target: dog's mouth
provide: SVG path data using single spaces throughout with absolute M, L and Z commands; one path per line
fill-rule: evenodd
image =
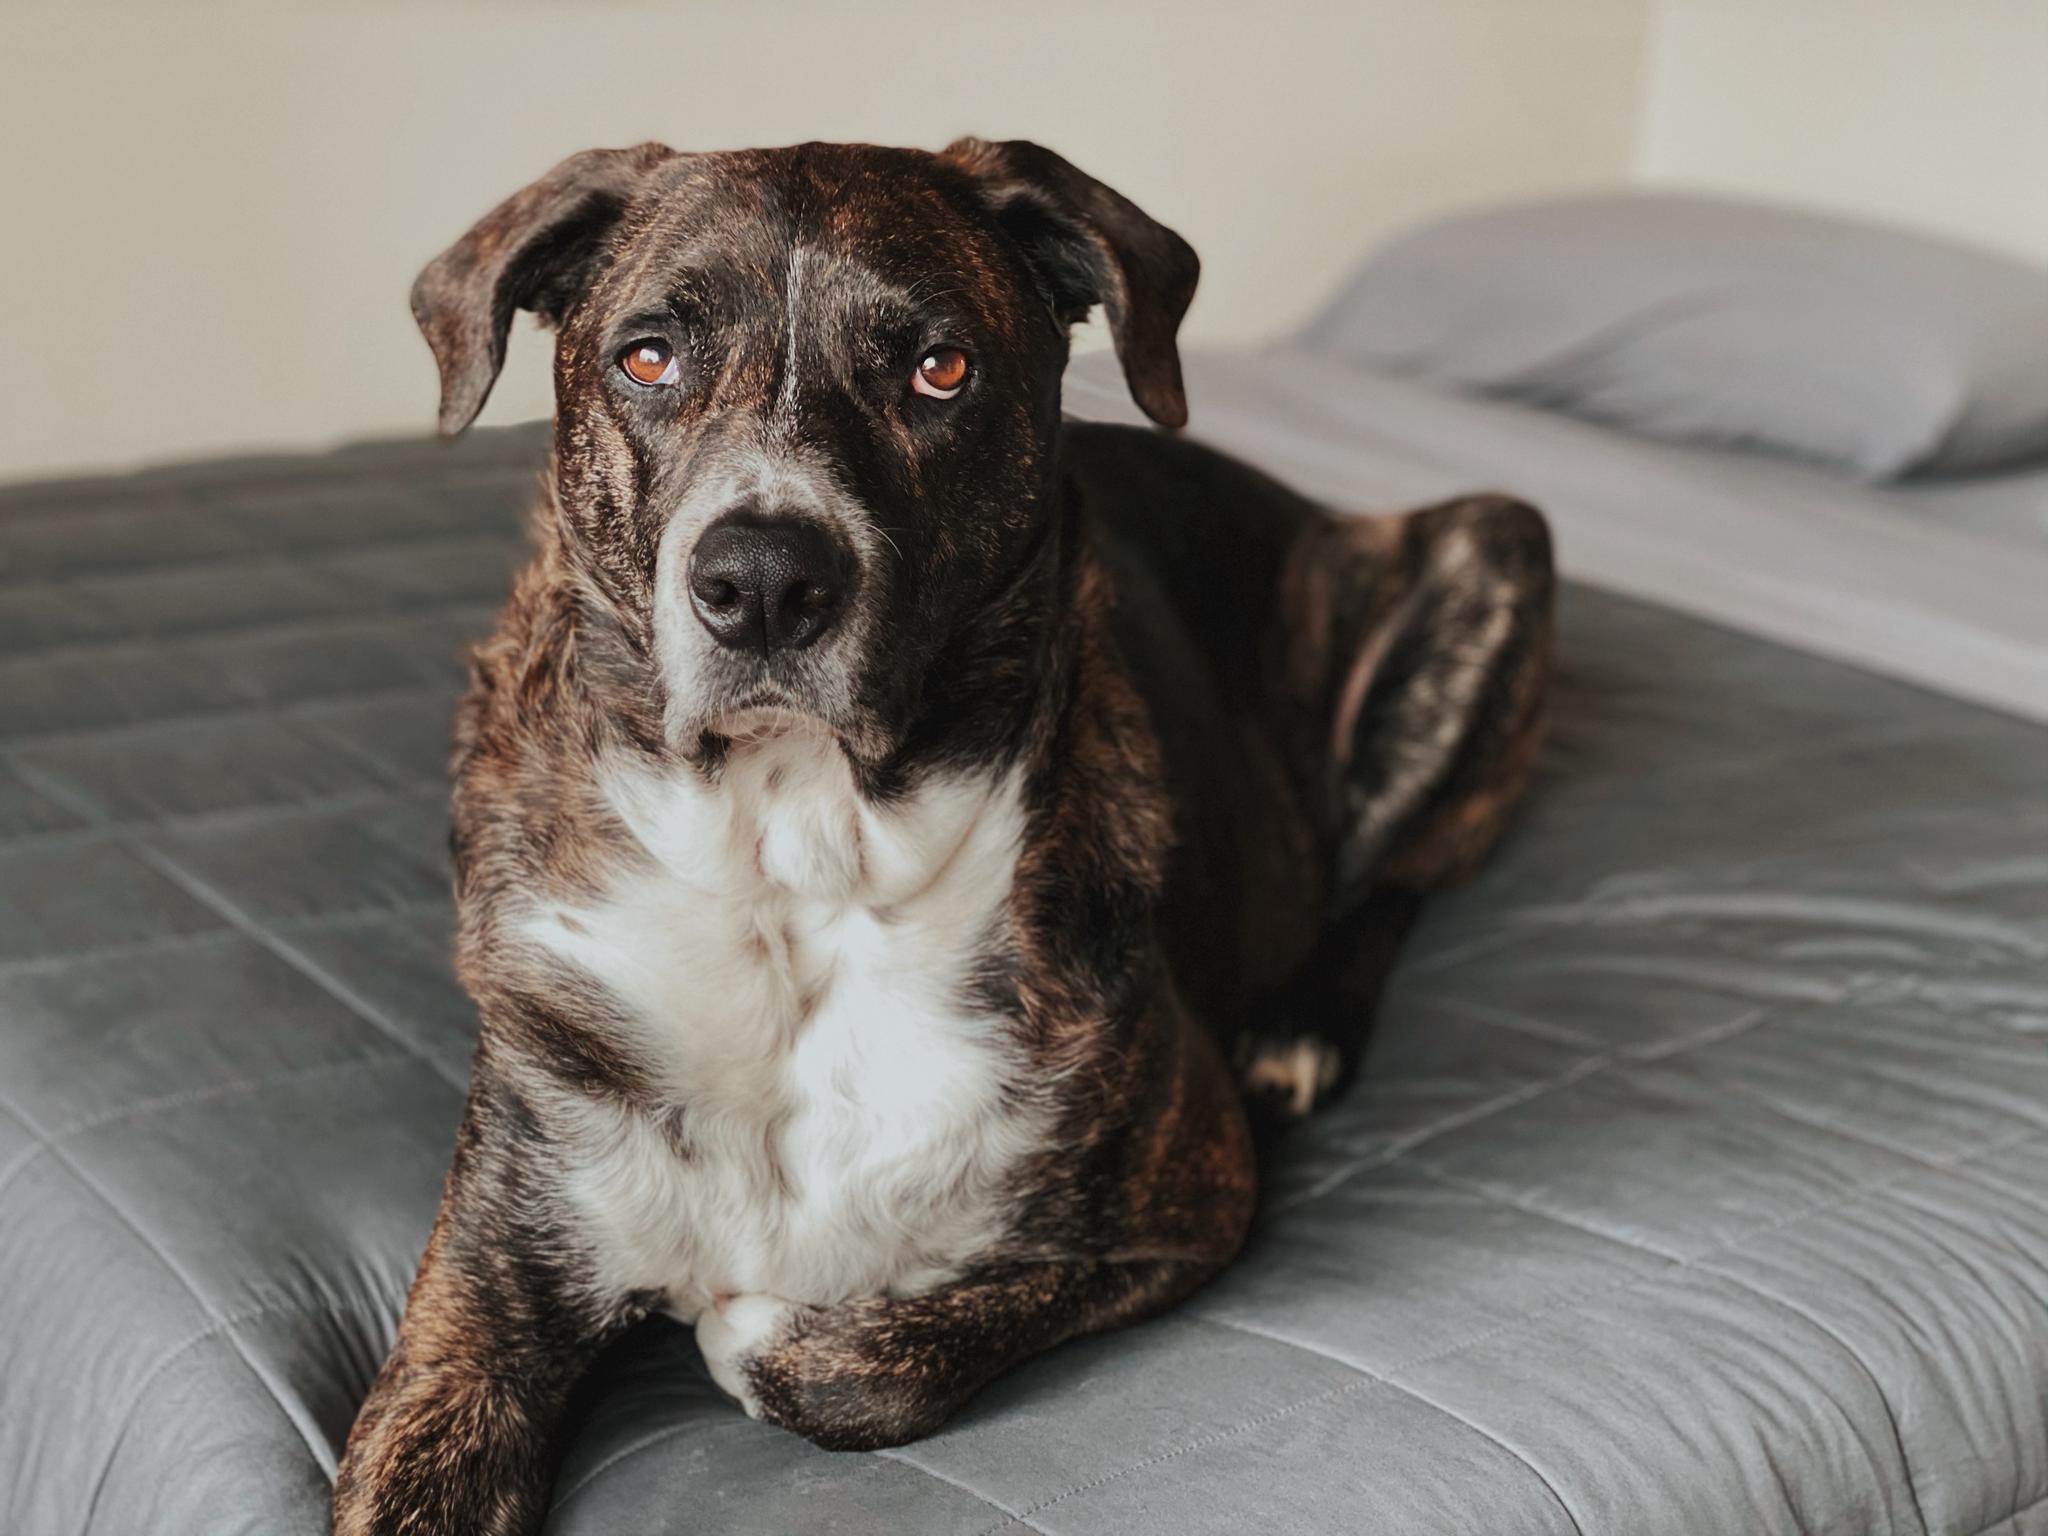
M 785 689 L 757 686 L 736 697 L 704 701 L 684 716 L 671 718 L 671 731 L 689 756 L 722 756 L 728 752 L 795 735 L 806 735 L 823 741 L 835 739 L 839 733 L 821 711 L 807 706 Z
M 839 735 L 822 717 L 781 702 L 755 702 L 716 716 L 705 727 L 706 733 L 722 738 L 732 748 L 744 747 L 799 734 L 826 740 L 837 740 Z
M 823 746 L 837 747 L 857 763 L 874 764 L 886 759 L 895 746 L 887 731 L 863 711 L 827 711 L 780 689 L 751 689 L 744 697 L 704 709 L 679 725 L 678 739 L 686 758 L 699 763 L 711 763 L 747 749 L 790 738 L 809 739 Z

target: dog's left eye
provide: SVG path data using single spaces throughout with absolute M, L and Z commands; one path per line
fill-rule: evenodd
M 657 338 L 646 338 L 630 344 L 619 357 L 619 366 L 635 383 L 650 387 L 670 386 L 678 382 L 680 377 L 679 363 L 668 344 Z
M 942 346 L 927 351 L 914 369 L 911 383 L 913 392 L 937 399 L 950 399 L 957 396 L 967 381 L 971 368 L 967 354 L 958 347 Z

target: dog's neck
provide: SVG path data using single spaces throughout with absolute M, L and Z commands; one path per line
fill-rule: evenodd
M 1035 766 L 1054 732 L 1058 714 L 1071 696 L 1074 670 L 1085 631 L 1094 618 L 1076 599 L 1098 566 L 1073 497 L 1062 495 L 1059 514 L 990 600 L 949 636 L 925 671 L 920 693 L 894 758 L 875 783 L 886 794 L 891 781 L 932 766 L 949 764 L 1005 766 L 1025 761 Z

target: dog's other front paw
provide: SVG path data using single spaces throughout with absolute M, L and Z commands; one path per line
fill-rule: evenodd
M 808 1309 L 769 1295 L 745 1294 L 720 1299 L 700 1313 L 695 1326 L 695 1338 L 714 1382 L 755 1419 L 764 1417 L 761 1402 L 750 1378 L 750 1371 L 761 1359 L 792 1336 L 796 1322 Z
M 943 1361 L 922 1356 L 914 1339 L 902 1338 L 888 1326 L 893 1303 L 882 1297 L 861 1298 L 829 1308 L 801 1306 L 767 1296 L 743 1294 L 709 1308 L 697 1319 L 697 1339 L 714 1380 L 754 1417 L 797 1434 L 828 1450 L 874 1450 L 902 1444 L 935 1431 L 959 1405 Z

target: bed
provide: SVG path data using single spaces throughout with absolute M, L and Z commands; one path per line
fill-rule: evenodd
M 1193 430 L 1348 508 L 1397 507 L 1485 484 L 1517 489 L 1552 515 L 1566 573 L 1557 710 L 1538 786 L 1495 863 L 1429 909 L 1393 981 L 1362 1082 L 1271 1162 L 1264 1214 L 1240 1264 L 1165 1319 L 1059 1350 L 995 1385 L 943 1434 L 893 1453 L 833 1456 L 745 1418 L 709 1383 L 684 1331 L 655 1322 L 614 1347 L 581 1397 L 548 1528 L 553 1533 L 917 1532 L 919 1536 L 1551 1532 L 2043 1536 L 2048 1519 L 2048 472 L 1877 491 L 1759 456 L 1683 448 L 1358 368 L 1290 346 L 1189 359 Z M 466 1075 L 472 1012 L 449 975 L 442 762 L 463 644 L 483 632 L 521 550 L 520 512 L 544 443 L 524 430 L 0 492 L 0 1528 L 15 1536 L 321 1532 L 338 1448 L 392 1333 L 437 1198 Z M 1107 358 L 1080 359 L 1069 408 L 1120 413 Z

